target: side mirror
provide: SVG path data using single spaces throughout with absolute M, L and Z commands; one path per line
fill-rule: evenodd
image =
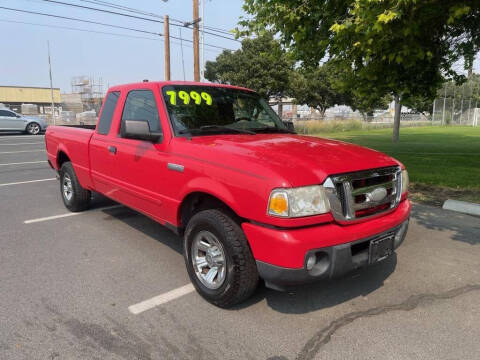
M 161 140 L 164 135 L 160 132 L 151 132 L 150 127 L 148 121 L 144 120 L 125 120 L 122 133 L 122 137 L 126 138 L 144 140 L 153 142 L 157 142 Z
M 283 122 L 285 126 L 286 126 L 288 130 L 293 131 L 295 131 L 293 122 L 291 121 L 285 121 Z
M 21 115 L 17 114 L 16 115 L 15 114 L 16 118 L 21 118 Z

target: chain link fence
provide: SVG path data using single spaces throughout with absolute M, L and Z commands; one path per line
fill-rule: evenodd
M 285 118 L 282 120 L 293 122 L 296 132 L 302 134 L 313 134 L 328 133 L 361 130 L 369 130 L 385 128 L 393 128 L 393 117 L 388 111 L 386 113 L 374 116 L 368 116 L 364 117 L 358 114 L 353 113 L 340 116 L 327 116 L 323 118 L 313 117 L 305 117 L 300 119 L 296 118 Z M 401 127 L 429 126 L 434 125 L 441 125 L 433 123 L 430 117 L 422 114 L 409 114 L 406 113 L 401 115 Z
M 478 76 L 474 74 L 467 82 L 461 85 L 457 85 L 452 82 L 445 83 L 442 89 L 438 91 L 437 98 L 433 101 L 432 122 L 444 125 L 455 125 L 478 126 L 478 118 L 480 102 L 480 84 Z
M 461 98 L 460 99 L 444 97 L 435 99 L 433 106 L 432 122 L 441 124 L 442 125 L 463 125 L 478 126 L 478 118 L 479 114 L 478 101 L 471 98 L 465 99 Z

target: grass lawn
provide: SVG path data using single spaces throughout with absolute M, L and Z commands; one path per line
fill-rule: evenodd
M 392 143 L 392 129 L 358 130 L 315 135 L 351 142 L 387 153 L 402 162 L 409 172 L 413 192 L 418 191 L 427 197 L 434 197 L 438 195 L 443 198 L 448 196 L 480 202 L 480 127 L 458 127 L 413 127 L 400 129 L 400 143 Z M 431 194 L 432 190 L 439 194 Z

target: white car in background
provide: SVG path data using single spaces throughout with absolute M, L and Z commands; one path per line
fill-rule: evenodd
M 37 135 L 46 130 L 47 126 L 46 121 L 40 118 L 36 117 L 29 117 L 18 114 L 6 108 L 0 108 L 0 131 L 14 131 L 25 132 L 31 135 Z

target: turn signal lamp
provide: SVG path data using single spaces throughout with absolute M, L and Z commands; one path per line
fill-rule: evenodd
M 272 215 L 279 216 L 288 216 L 288 197 L 287 193 L 282 191 L 277 191 L 279 192 L 273 192 L 271 195 L 269 202 L 269 208 L 268 213 Z

